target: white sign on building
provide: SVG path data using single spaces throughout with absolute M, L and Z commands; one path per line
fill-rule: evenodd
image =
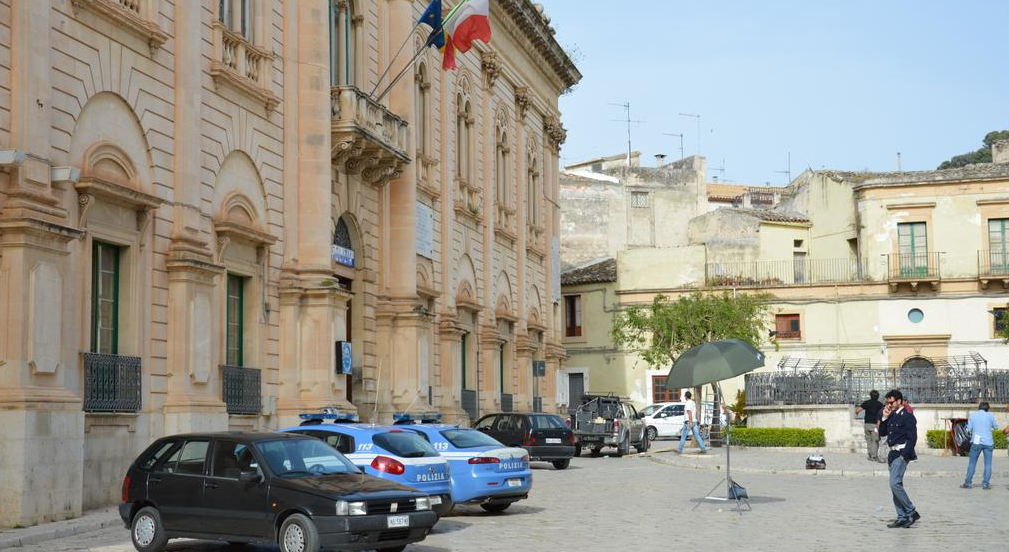
M 434 212 L 432 208 L 421 202 L 417 202 L 416 215 L 416 253 L 428 259 L 433 259 L 434 253 Z

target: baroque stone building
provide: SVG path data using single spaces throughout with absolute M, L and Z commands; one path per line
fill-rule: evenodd
M 436 50 L 428 51 L 382 102 L 372 92 L 401 42 L 420 47 L 425 33 L 409 34 L 427 2 L 408 0 L 0 0 L 0 440 L 0 527 L 61 519 L 115 501 L 127 462 L 157 436 L 184 431 L 277 427 L 295 423 L 300 412 L 334 404 L 381 422 L 400 410 L 437 409 L 456 422 L 490 409 L 557 409 L 555 379 L 565 360 L 559 328 L 558 149 L 565 138 L 556 99 L 581 76 L 555 40 L 547 16 L 528 0 L 492 2 L 493 41 L 459 57 L 459 72 L 442 73 Z M 532 361 L 546 360 L 546 377 L 533 378 Z M 408 62 L 404 55 L 391 66 L 393 76 Z

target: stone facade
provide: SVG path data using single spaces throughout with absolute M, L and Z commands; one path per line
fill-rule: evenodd
M 558 331 L 559 267 L 551 253 L 558 235 L 558 149 L 565 138 L 556 99 L 581 76 L 553 38 L 548 18 L 528 0 L 493 2 L 493 43 L 459 56 L 459 72 L 443 72 L 433 49 L 380 102 L 370 93 L 401 42 L 423 44 L 424 34 L 407 35 L 428 3 L 417 0 L 260 0 L 222 3 L 161 0 L 0 0 L 0 339 L 0 527 L 74 517 L 84 509 L 116 502 L 126 464 L 155 437 L 182 431 L 275 428 L 295 423 L 298 413 L 333 404 L 383 422 L 398 410 L 438 409 L 451 421 L 467 421 L 463 395 L 476 395 L 479 413 L 498 408 L 507 394 L 516 409 L 529 409 L 540 395 L 544 410 L 557 409 L 554 378 L 566 359 Z M 338 373 L 336 342 L 351 342 L 351 374 Z M 532 378 L 533 359 L 547 360 L 548 378 Z M 408 62 L 405 55 L 393 63 L 393 75 Z

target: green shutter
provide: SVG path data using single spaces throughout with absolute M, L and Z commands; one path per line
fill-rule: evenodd
M 91 345 L 92 352 L 106 354 L 118 354 L 118 334 L 119 318 L 118 313 L 120 266 L 120 248 L 115 246 L 96 241 L 93 243 L 92 266 Z
M 461 381 L 462 389 L 465 390 L 467 389 L 467 342 L 468 334 L 464 333 L 462 336 L 461 345 L 461 353 L 462 357 L 461 360 L 462 370 Z
M 244 289 L 245 279 L 239 276 L 228 274 L 227 279 L 226 318 L 226 364 L 233 366 L 244 366 Z
M 504 376 L 505 366 L 504 358 L 505 352 L 505 345 L 501 344 L 499 348 L 499 363 L 500 391 L 503 395 L 505 392 L 505 374 Z

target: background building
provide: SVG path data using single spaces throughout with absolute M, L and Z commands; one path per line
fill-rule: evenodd
M 527 0 L 493 1 L 493 41 L 459 57 L 460 71 L 445 74 L 431 49 L 381 103 L 370 94 L 399 44 L 423 45 L 424 33 L 408 34 L 427 3 L 419 0 L 226 0 L 218 1 L 0 0 L 0 426 L 0 527 L 74 517 L 84 509 L 116 502 L 125 465 L 156 436 L 183 431 L 276 427 L 293 423 L 298 413 L 332 403 L 384 421 L 396 410 L 436 408 L 457 422 L 498 407 L 558 409 L 555 381 L 565 357 L 559 333 L 558 150 L 564 139 L 556 98 L 581 77 L 555 39 L 546 14 Z M 547 377 L 532 377 L 532 360 L 545 360 Z M 349 342 L 348 370 L 337 361 Z M 402 56 L 391 67 L 396 74 L 408 60 Z

